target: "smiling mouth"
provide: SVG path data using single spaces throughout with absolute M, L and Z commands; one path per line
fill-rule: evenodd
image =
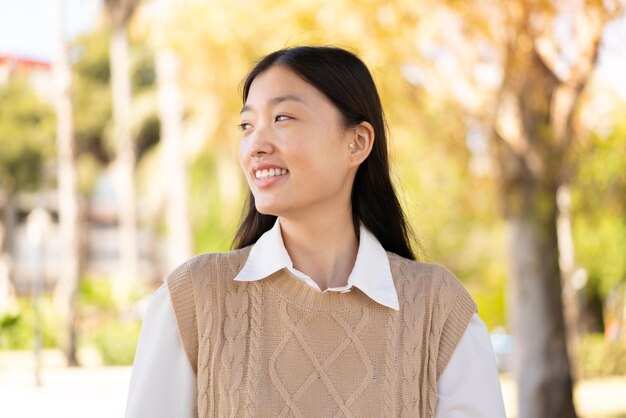
M 265 179 L 279 176 L 287 174 L 289 171 L 286 169 L 270 168 L 272 169 L 267 169 L 259 170 L 254 173 L 255 178 L 258 179 Z

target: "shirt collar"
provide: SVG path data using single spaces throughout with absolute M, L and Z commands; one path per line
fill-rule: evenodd
M 388 258 L 385 250 L 373 234 L 361 223 L 360 228 L 360 239 L 356 262 L 348 278 L 348 288 L 354 286 L 358 288 L 370 298 L 380 304 L 399 311 L 398 298 L 392 276 Z M 283 242 L 278 218 L 273 227 L 260 237 L 251 249 L 247 260 L 243 267 L 234 280 L 241 281 L 254 281 L 261 280 L 284 268 L 300 275 L 305 275 L 293 268 L 293 264 Z

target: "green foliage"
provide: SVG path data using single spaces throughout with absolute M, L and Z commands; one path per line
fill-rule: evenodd
M 20 78 L 13 78 L 0 87 L 0 150 L 0 187 L 12 191 L 20 189 L 35 189 L 42 181 L 44 162 L 52 155 L 54 143 L 54 120 L 52 108 L 40 100 L 28 85 L 26 81 Z
M 113 295 L 111 281 L 104 279 L 85 278 L 80 281 L 79 294 L 78 298 L 80 306 L 107 311 L 114 311 L 116 308 L 116 303 Z
M 35 320 L 34 314 L 33 301 L 29 298 L 23 298 L 18 301 L 18 310 L 17 314 L 6 314 L 0 318 L 0 350 L 25 350 L 33 347 L 33 340 Z M 40 303 L 41 335 L 44 348 L 56 347 L 57 343 L 57 338 L 59 321 L 50 298 L 44 296 Z
M 156 83 L 156 73 L 154 61 L 155 57 L 151 49 L 144 45 L 140 44 L 135 46 L 133 53 L 131 75 L 132 82 L 135 92 L 139 92 L 153 89 Z
M 112 160 L 112 148 L 104 143 L 104 136 L 112 114 L 111 106 L 110 69 L 108 45 L 108 32 L 100 30 L 78 38 L 73 45 L 73 89 L 75 140 L 77 145 L 77 153 L 79 157 L 87 153 L 95 157 L 102 164 Z
M 14 314 L 5 314 L 0 317 L 0 349 L 12 349 L 16 347 L 18 348 L 22 346 L 28 346 L 29 342 L 27 338 L 24 338 L 24 327 L 21 327 L 20 315 Z
M 219 185 L 216 174 L 217 168 L 214 155 L 206 154 L 201 156 L 192 164 L 190 179 L 191 196 L 190 203 L 193 216 L 194 231 L 193 232 L 194 246 L 197 252 L 226 251 L 230 248 L 237 224 L 242 205 L 241 201 L 236 203 L 236 210 L 224 211 L 224 203 L 220 200 Z
M 490 260 L 481 265 L 477 265 L 477 271 L 465 280 L 465 284 L 476 303 L 478 308 L 478 313 L 488 329 L 492 330 L 498 327 L 507 327 L 506 306 L 506 273 L 503 269 L 504 265 L 496 260 Z M 466 276 L 461 275 L 462 278 Z
M 120 317 L 128 315 L 121 315 L 118 304 L 115 299 L 111 279 L 87 277 L 81 280 L 78 296 L 80 319 L 80 346 L 94 346 L 99 352 L 105 365 L 132 365 L 141 324 L 138 320 L 125 320 Z M 133 300 L 139 300 L 139 292 L 143 296 L 147 291 L 136 288 L 133 296 L 131 296 Z
M 604 299 L 621 283 L 626 283 L 626 208 L 626 119 L 607 136 L 594 136 L 588 146 L 579 150 L 580 154 L 584 154 L 580 159 L 580 164 L 572 185 L 573 209 L 573 230 L 578 259 L 588 273 L 588 280 L 587 292 L 597 292 Z
M 109 43 L 109 32 L 102 27 L 101 29 L 77 38 L 72 47 L 73 55 L 73 67 L 77 75 L 81 77 L 98 83 L 105 84 L 109 82 L 110 76 L 110 65 L 108 53 Z
M 156 114 L 150 114 L 142 120 L 141 124 L 138 128 L 136 133 L 134 134 L 136 143 L 136 150 L 137 156 L 144 156 L 148 150 L 158 144 L 160 137 L 160 122 Z
M 12 350 L 27 349 L 31 347 L 33 334 L 32 326 L 25 325 L 21 315 L 12 315 L 8 314 L 0 318 L 0 349 L 5 350 Z
M 587 271 L 589 287 L 598 291 L 604 299 L 621 283 L 626 282 L 626 241 L 626 218 L 607 214 L 597 219 L 591 219 L 583 217 L 575 222 L 575 236 L 579 259 Z
M 4 314 L 0 319 L 0 329 L 4 330 L 12 327 L 16 325 L 19 321 L 19 315 L 12 314 L 8 313 L 9 314 Z
M 626 374 L 626 340 L 606 341 L 603 334 L 590 334 L 581 336 L 578 355 L 578 367 L 580 378 L 588 378 L 610 376 L 622 376 Z
M 111 140 L 110 135 L 112 120 L 112 101 L 110 80 L 109 33 L 105 27 L 78 38 L 73 46 L 74 58 L 74 96 L 75 135 L 79 158 L 87 154 L 94 157 L 102 164 L 108 164 L 114 157 L 114 145 Z M 154 90 L 155 82 L 154 57 L 150 50 L 143 45 L 131 44 L 130 68 L 131 84 L 134 96 Z M 133 117 L 137 119 L 136 136 L 139 158 L 147 148 L 157 143 L 159 136 L 159 125 L 155 113 L 140 117 L 133 113 Z
M 141 325 L 139 322 L 130 322 L 126 323 L 117 321 L 112 321 L 104 323 L 100 326 L 94 339 L 94 343 L 101 353 L 105 365 L 132 365 Z

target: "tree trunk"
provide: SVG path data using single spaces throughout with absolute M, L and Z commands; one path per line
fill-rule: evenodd
M 131 133 L 131 87 L 129 69 L 129 58 L 127 32 L 125 24 L 113 26 L 110 47 L 110 55 L 114 135 L 116 150 L 117 189 L 120 261 L 120 272 L 114 283 L 114 292 L 118 301 L 122 304 L 126 303 L 131 283 L 138 278 L 138 250 L 136 220 L 134 176 L 135 162 L 135 148 Z
M 55 106 L 56 111 L 58 199 L 59 221 L 62 247 L 59 279 L 55 289 L 55 301 L 60 313 L 65 329 L 62 333 L 60 339 L 69 365 L 78 365 L 76 339 L 77 335 L 76 324 L 76 296 L 80 272 L 79 213 L 77 178 L 75 162 L 75 152 L 73 132 L 73 113 L 71 97 L 71 70 L 67 52 L 67 47 L 64 37 L 63 0 L 57 0 L 57 56 L 54 64 L 54 76 L 56 89 Z
M 12 253 L 13 254 L 11 238 L 15 236 L 14 230 L 16 225 L 15 194 L 9 190 L 5 190 L 4 212 L 0 220 L 0 314 L 10 308 L 13 304 L 16 294 L 15 289 L 11 281 L 11 273 L 13 265 Z
M 157 73 L 159 113 L 161 124 L 161 149 L 163 157 L 163 167 L 166 173 L 165 177 L 167 190 L 166 215 L 168 233 L 167 237 L 168 247 L 168 269 L 172 269 L 187 259 L 191 256 L 191 232 L 188 214 L 188 186 L 182 130 L 182 102 L 181 95 L 178 85 L 178 60 L 173 51 L 162 48 L 157 51 L 156 64 Z
M 493 114 L 488 114 L 494 133 L 493 149 L 499 168 L 499 182 L 504 217 L 508 226 L 510 279 L 509 314 L 515 341 L 515 373 L 518 385 L 519 418 L 565 418 L 576 417 L 572 393 L 573 383 L 567 346 L 567 329 L 563 311 L 563 300 L 557 228 L 557 189 L 568 183 L 575 159 L 570 150 L 575 140 L 574 117 L 581 95 L 595 67 L 599 45 L 606 23 L 623 13 L 624 2 L 567 2 L 510 0 L 506 2 L 490 2 L 489 7 L 472 1 L 463 11 L 472 16 L 476 9 L 489 11 L 481 16 L 476 39 L 482 40 L 487 33 L 494 43 L 494 50 L 501 51 L 503 76 Z M 573 262 L 571 258 L 564 263 L 565 270 L 572 270 Z M 565 297 L 571 296 L 573 291 L 568 286 Z M 467 3 L 452 2 L 455 8 Z M 575 312 L 569 310 L 570 317 L 575 318 Z M 569 253 L 573 258 L 573 247 Z
M 518 193 L 530 203 L 531 211 L 508 216 L 510 274 L 513 291 L 514 314 L 513 325 L 516 343 L 515 372 L 518 388 L 519 418 L 563 418 L 576 417 L 572 396 L 573 387 L 566 345 L 566 332 L 562 308 L 560 272 L 558 262 L 555 188 L 535 185 L 544 189 L 540 191 L 525 187 L 509 193 Z
M 567 346 L 570 360 L 572 361 L 571 369 L 574 377 L 578 377 L 577 359 L 580 325 L 580 312 L 578 292 L 579 284 L 575 282 L 576 275 L 580 273 L 576 268 L 574 242 L 572 231 L 571 206 L 571 194 L 567 185 L 561 185 L 557 193 L 557 202 L 558 210 L 557 225 L 559 252 L 559 263 L 562 276 L 563 291 L 564 314 L 567 333 Z
M 564 319 L 557 233 L 557 206 L 556 193 L 563 180 L 563 164 L 565 149 L 558 141 L 571 130 L 553 126 L 556 120 L 570 124 L 577 97 L 566 102 L 567 106 L 553 103 L 561 84 L 534 49 L 533 44 L 520 45 L 516 41 L 510 48 L 499 106 L 499 122 L 496 127 L 498 141 L 497 154 L 501 172 L 501 191 L 504 213 L 509 233 L 509 259 L 513 309 L 512 327 L 516 342 L 514 368 L 518 388 L 519 418 L 576 418 L 573 400 L 573 384 L 568 355 L 565 323 Z

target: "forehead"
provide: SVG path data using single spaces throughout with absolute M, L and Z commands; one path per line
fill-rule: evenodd
M 272 99 L 279 97 L 287 97 L 299 99 L 306 104 L 312 105 L 319 101 L 329 101 L 319 90 L 299 76 L 289 68 L 279 65 L 275 65 L 264 71 L 255 78 L 251 84 L 246 101 L 246 106 L 258 106 L 267 104 L 271 104 Z

